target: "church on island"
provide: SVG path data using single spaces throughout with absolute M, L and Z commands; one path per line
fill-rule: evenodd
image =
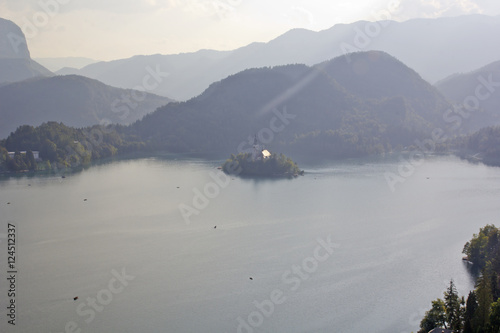
M 262 160 L 269 158 L 271 155 L 271 154 L 268 150 L 264 149 L 262 145 L 259 144 L 257 137 L 257 135 L 255 135 L 252 154 L 252 159 L 253 161 Z
M 253 146 L 251 150 L 246 152 L 242 152 L 237 155 L 232 154 L 230 158 L 220 167 L 227 174 L 251 177 L 296 177 L 299 175 L 303 175 L 303 171 L 298 168 L 297 164 L 283 154 L 278 154 L 272 153 L 262 146 L 255 135 Z

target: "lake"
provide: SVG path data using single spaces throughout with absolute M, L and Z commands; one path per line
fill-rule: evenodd
M 222 162 L 170 156 L 119 161 L 98 165 L 74 174 L 46 176 L 5 178 L 0 180 L 0 220 L 1 328 L 2 332 L 277 332 L 409 332 L 418 330 L 419 322 L 433 300 L 441 296 L 452 277 L 461 295 L 467 295 L 475 283 L 461 257 L 463 246 L 483 225 L 497 223 L 500 215 L 500 169 L 445 156 L 428 158 L 392 192 L 384 176 L 386 172 L 398 172 L 398 157 L 331 162 L 318 165 L 298 164 L 307 171 L 304 176 L 293 179 L 254 180 L 223 176 L 216 168 Z M 7 226 L 10 222 L 16 228 L 16 327 L 7 324 Z

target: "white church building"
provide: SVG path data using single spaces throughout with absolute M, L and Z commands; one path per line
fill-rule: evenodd
M 258 142 L 257 136 L 255 136 L 254 141 L 253 149 L 252 154 L 252 161 L 266 159 L 270 157 L 272 155 L 271 154 L 268 150 L 264 149 L 262 145 Z

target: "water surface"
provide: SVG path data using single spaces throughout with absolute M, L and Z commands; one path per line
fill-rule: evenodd
M 115 162 L 97 166 L 65 177 L 51 176 L 9 178 L 0 181 L 0 234 L 7 234 L 6 223 L 16 224 L 18 244 L 17 325 L 13 330 L 7 323 L 4 309 L 0 325 L 2 332 L 64 332 L 68 324 L 70 330 L 85 332 L 239 332 L 278 332 L 409 332 L 418 330 L 419 321 L 434 299 L 441 296 L 450 279 L 454 279 L 460 293 L 466 295 L 474 284 L 461 258 L 462 245 L 486 223 L 496 223 L 500 212 L 500 168 L 470 164 L 452 157 L 429 158 L 392 193 L 384 177 L 384 172 L 397 172 L 398 162 L 392 159 L 347 161 L 314 166 L 305 164 L 306 175 L 292 180 L 257 180 L 230 178 L 217 185 L 211 176 L 220 162 L 191 159 L 151 158 Z M 0 238 L 1 279 L 6 275 L 6 241 Z M 329 256 L 320 246 L 319 239 L 326 241 L 329 237 L 337 246 Z M 207 187 L 212 198 L 195 206 L 192 200 Z M 198 211 L 186 221 L 178 209 L 189 206 Z M 6 307 L 6 284 L 1 283 L 1 309 Z M 114 276 L 124 273 L 130 278 L 122 285 Z M 273 298 L 280 304 L 268 305 Z

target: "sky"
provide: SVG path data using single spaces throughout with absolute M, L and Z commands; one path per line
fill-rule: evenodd
M 192 52 L 202 49 L 230 50 L 256 42 L 267 42 L 294 28 L 303 28 L 315 31 L 327 29 L 339 23 L 350 23 L 360 20 L 374 21 L 387 18 L 400 21 L 416 18 L 430 18 L 479 13 L 493 16 L 500 15 L 500 0 L 494 0 L 211 0 L 0 0 L 0 17 L 11 20 L 21 27 L 26 36 L 32 58 L 59 57 L 85 57 L 105 61 L 126 58 L 141 54 L 172 54 Z

